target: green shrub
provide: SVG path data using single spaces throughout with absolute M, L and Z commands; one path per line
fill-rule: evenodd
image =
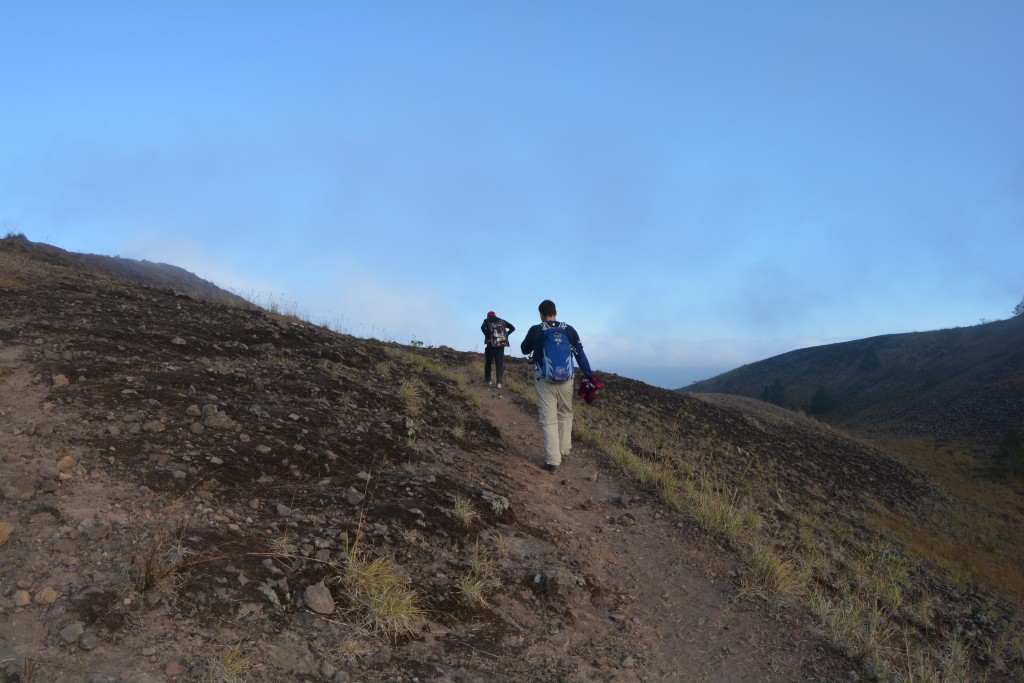
M 811 415 L 820 416 L 825 414 L 832 410 L 836 405 L 836 401 L 830 392 L 824 387 L 819 387 L 813 397 L 807 412 Z
M 772 384 L 765 386 L 762 392 L 762 400 L 778 405 L 782 405 L 785 400 L 785 388 L 780 378 L 776 378 Z
M 1016 474 L 1024 474 L 1024 438 L 1018 430 L 1010 428 L 1004 435 L 993 457 L 996 468 L 1001 472 Z

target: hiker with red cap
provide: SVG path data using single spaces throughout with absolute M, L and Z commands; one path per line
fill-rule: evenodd
M 521 351 L 530 357 L 534 365 L 535 389 L 545 453 L 544 470 L 554 474 L 572 448 L 571 436 L 573 420 L 573 358 L 584 375 L 581 397 L 591 404 L 601 387 L 591 368 L 578 333 L 573 327 L 556 319 L 557 311 L 553 301 L 545 300 L 538 307 L 541 323 L 530 328 L 521 344 Z
M 492 362 L 495 367 L 498 390 L 502 388 L 504 369 L 504 349 L 509 346 L 509 335 L 515 331 L 515 327 L 506 321 L 497 317 L 494 311 L 489 311 L 487 317 L 481 325 L 481 329 L 485 339 L 485 369 L 484 378 L 488 385 L 492 385 L 491 374 Z

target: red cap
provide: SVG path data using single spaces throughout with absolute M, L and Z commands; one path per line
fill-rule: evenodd
M 495 317 L 496 315 L 494 311 L 489 311 L 487 315 L 487 317 Z

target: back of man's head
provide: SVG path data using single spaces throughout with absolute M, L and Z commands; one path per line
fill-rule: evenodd
M 539 306 L 539 313 L 545 317 L 553 317 L 557 315 L 556 305 L 550 300 L 543 300 Z

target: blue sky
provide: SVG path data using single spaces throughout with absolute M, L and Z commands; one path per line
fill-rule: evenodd
M 490 309 L 514 323 L 513 351 L 546 297 L 557 302 L 561 318 L 577 326 L 594 367 L 672 388 L 796 348 L 883 334 L 964 326 L 1007 317 L 1024 292 L 1024 1 L 695 2 L 546 0 L 542 2 L 90 1 L 5 0 L 0 6 L 0 229 L 71 250 L 173 263 L 264 304 L 273 304 L 353 334 L 481 351 L 480 321 Z

